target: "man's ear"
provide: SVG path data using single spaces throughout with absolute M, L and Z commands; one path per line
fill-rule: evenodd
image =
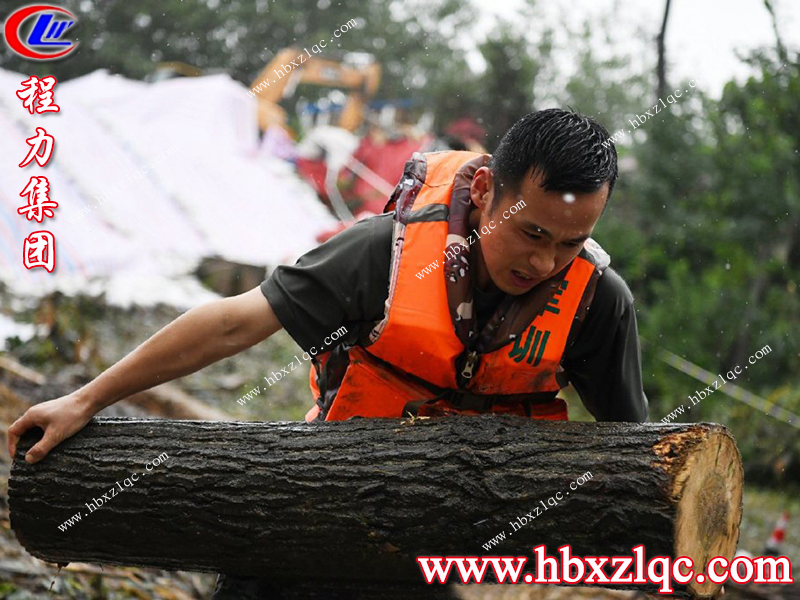
M 484 166 L 477 169 L 470 185 L 470 193 L 472 202 L 475 206 L 483 211 L 487 209 L 491 202 L 494 195 L 494 190 L 493 173 L 489 168 Z

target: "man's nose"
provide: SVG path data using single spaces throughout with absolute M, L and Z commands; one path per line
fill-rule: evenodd
M 549 251 L 541 251 L 531 255 L 529 261 L 534 271 L 532 275 L 538 278 L 544 278 L 553 270 L 555 263 L 555 257 L 553 252 Z

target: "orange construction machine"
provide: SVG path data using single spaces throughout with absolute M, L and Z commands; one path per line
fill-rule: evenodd
M 374 62 L 363 67 L 345 66 L 339 62 L 310 55 L 305 51 L 290 47 L 279 51 L 271 62 L 265 67 L 253 82 L 251 89 L 258 101 L 258 120 L 260 128 L 264 130 L 273 125 L 286 126 L 286 111 L 278 105 L 279 101 L 293 94 L 298 84 L 304 83 L 350 90 L 337 125 L 352 132 L 363 122 L 367 100 L 375 94 L 379 86 L 381 70 L 379 65 Z

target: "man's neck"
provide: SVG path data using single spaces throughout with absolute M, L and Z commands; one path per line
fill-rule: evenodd
M 475 276 L 473 279 L 475 287 L 483 293 L 496 293 L 501 291 L 490 278 L 481 249 L 480 240 L 476 240 L 472 246 L 471 259 L 471 267 Z
M 471 246 L 471 262 L 470 266 L 474 274 L 473 281 L 473 285 L 482 292 L 487 293 L 495 293 L 501 291 L 491 279 L 488 272 L 483 255 L 479 237 Z M 480 211 L 473 207 L 469 216 L 469 230 L 470 232 L 479 230 L 480 222 Z

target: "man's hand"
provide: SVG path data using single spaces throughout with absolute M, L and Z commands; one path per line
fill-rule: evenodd
M 79 431 L 91 420 L 93 413 L 75 392 L 68 395 L 36 405 L 30 408 L 16 421 L 8 428 L 8 451 L 13 460 L 18 440 L 27 430 L 38 426 L 44 430 L 44 437 L 29 450 L 25 457 L 26 462 L 33 464 L 41 460 L 56 446 Z
M 144 390 L 194 372 L 212 363 L 240 352 L 267 338 L 282 327 L 260 288 L 260 286 L 237 296 L 216 300 L 190 310 L 162 329 L 128 355 L 76 392 L 32 407 L 8 429 L 8 448 L 12 458 L 21 435 L 36 425 L 44 430 L 44 436 L 26 455 L 26 462 L 35 463 L 44 458 L 51 449 L 83 428 L 97 412 L 117 401 Z

